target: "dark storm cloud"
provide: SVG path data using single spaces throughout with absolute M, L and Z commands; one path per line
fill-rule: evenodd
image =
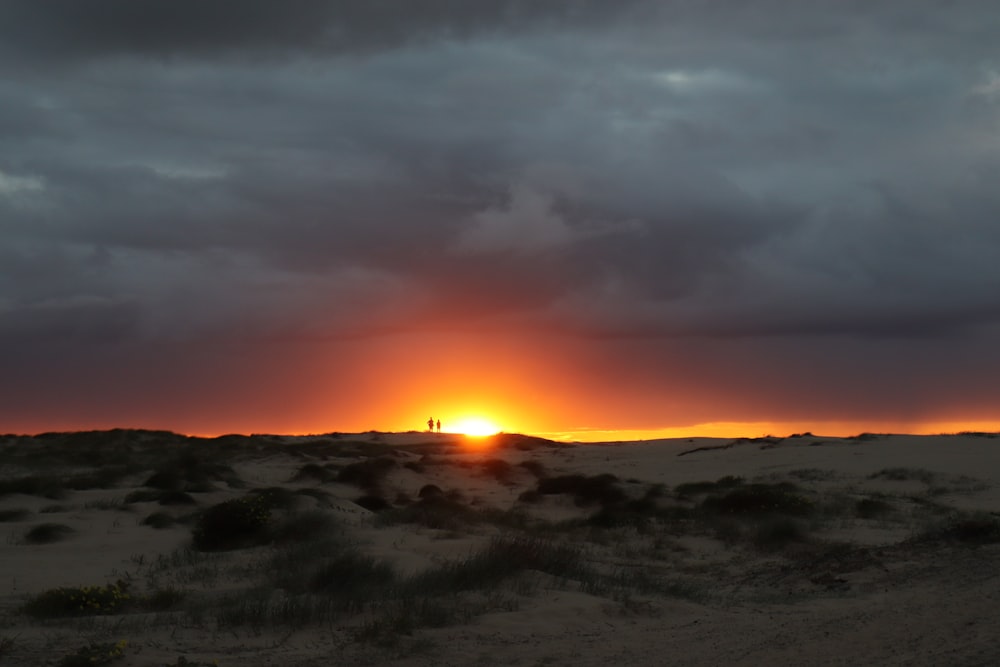
M 592 21 L 618 16 L 630 2 L 607 3 L 596 0 L 511 0 L 476 2 L 461 0 L 292 0 L 277 3 L 269 0 L 205 0 L 186 2 L 167 0 L 94 0 L 83 3 L 67 0 L 40 3 L 29 0 L 5 0 L 0 5 L 0 41 L 9 55 L 46 61 L 119 55 L 162 56 L 198 56 L 251 52 L 276 54 L 315 51 L 328 53 L 361 52 L 398 46 L 417 38 L 464 37 L 485 30 L 536 26 L 539 22 Z
M 73 332 L 67 321 L 107 318 L 117 336 L 281 335 L 332 336 L 438 324 L 535 326 L 594 336 L 935 335 L 960 332 L 997 322 L 1000 241 L 995 130 L 1000 112 L 996 13 L 987 2 L 869 6 L 843 3 L 545 2 L 94 2 L 0 2 L 0 52 L 11 75 L 0 87 L 0 212 L 3 228 L 0 311 L 7 337 Z

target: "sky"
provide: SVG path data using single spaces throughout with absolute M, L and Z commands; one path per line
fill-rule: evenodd
M 584 440 L 641 434 L 757 435 L 814 432 L 1000 430 L 1000 14 L 993 0 L 912 0 L 875 3 L 847 0 L 283 0 L 0 0 L 0 433 L 142 426 L 202 435 L 422 429 L 431 415 L 448 426 L 476 414 L 507 430 Z

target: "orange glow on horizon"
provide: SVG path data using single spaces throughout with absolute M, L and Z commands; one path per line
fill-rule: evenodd
M 491 436 L 499 433 L 502 429 L 488 419 L 481 417 L 466 417 L 459 420 L 448 430 L 473 437 L 482 437 Z

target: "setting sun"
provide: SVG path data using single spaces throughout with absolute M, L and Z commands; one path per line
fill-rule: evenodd
M 450 430 L 470 436 L 487 436 L 497 434 L 501 429 L 494 423 L 484 418 L 478 417 L 469 417 L 458 420 Z

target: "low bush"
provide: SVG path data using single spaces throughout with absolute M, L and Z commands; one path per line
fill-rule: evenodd
M 952 516 L 926 530 L 920 537 L 925 540 L 932 540 L 956 542 L 972 545 L 979 545 L 1000 543 L 1000 518 L 992 514 L 976 513 L 976 514 Z
M 520 467 L 523 468 L 539 479 L 543 478 L 547 476 L 547 472 L 543 464 L 537 460 L 529 459 L 516 464 Z
M 13 508 L 15 509 L 0 510 L 0 522 L 18 522 L 28 518 L 31 514 L 30 510 L 23 508 Z
M 157 612 L 168 611 L 177 608 L 186 596 L 183 591 L 172 588 L 166 589 L 158 589 L 136 600 L 137 605 L 144 611 Z
M 569 475 L 539 479 L 537 485 L 537 491 L 543 495 L 571 494 L 574 498 L 574 502 L 580 506 L 588 506 L 598 504 L 609 506 L 624 501 L 626 497 L 623 491 L 617 486 L 618 478 L 610 474 L 602 474 L 597 476 Z
M 155 512 L 144 518 L 141 522 L 142 525 L 149 526 L 155 529 L 166 529 L 171 527 L 175 524 L 175 520 L 172 515 L 164 512 Z
M 743 483 L 743 478 L 734 476 L 725 476 L 715 481 L 706 481 L 683 483 L 675 487 L 674 491 L 676 496 L 680 499 L 688 499 L 695 496 L 735 488 Z
M 807 531 L 803 524 L 789 517 L 776 516 L 767 518 L 757 524 L 753 533 L 753 544 L 759 549 L 766 551 L 773 551 L 781 549 L 792 543 L 807 541 Z
M 128 643 L 125 639 L 117 642 L 99 643 L 93 643 L 65 656 L 57 663 L 58 667 L 98 667 L 109 664 L 123 657 Z
M 161 505 L 166 506 L 189 505 L 194 505 L 198 503 L 188 492 L 177 490 L 164 491 L 159 495 L 158 502 Z
M 518 501 L 523 503 L 536 504 L 542 502 L 544 496 L 535 489 L 530 489 L 521 493 L 518 497 Z
M 869 475 L 869 479 L 883 479 L 893 481 L 918 481 L 926 484 L 930 484 L 934 481 L 936 477 L 935 473 L 925 469 L 901 467 L 895 467 L 891 468 L 885 468 Z
M 442 489 L 436 485 L 432 484 L 427 484 L 420 488 L 418 492 L 418 497 L 422 499 L 440 496 L 444 493 Z
M 283 487 L 274 486 L 251 490 L 250 493 L 253 497 L 259 498 L 266 508 L 270 510 L 294 510 L 301 504 L 303 495 Z
M 369 491 L 377 490 L 383 480 L 387 475 L 397 464 L 393 459 L 382 456 L 377 458 L 372 458 L 347 465 L 338 472 L 337 481 L 344 483 L 352 484 Z
M 66 497 L 67 493 L 64 484 L 56 478 L 33 475 L 14 479 L 0 480 L 0 497 L 13 494 L 19 494 L 37 496 L 55 500 L 60 500 Z
M 200 515 L 192 532 L 194 549 L 201 551 L 221 551 L 237 549 L 261 543 L 266 533 L 265 529 L 270 521 L 271 515 L 267 500 L 263 495 L 249 495 L 241 498 L 224 502 L 208 508 Z
M 892 512 L 893 508 L 891 504 L 883 500 L 876 498 L 862 498 L 857 501 L 854 506 L 854 512 L 857 517 L 866 519 L 870 519 L 884 516 Z
M 104 586 L 65 587 L 48 590 L 36 596 L 23 605 L 21 609 L 24 614 L 39 619 L 91 615 L 107 615 L 117 613 L 132 600 L 126 585 L 121 582 Z
M 277 544 L 284 544 L 314 540 L 325 539 L 331 535 L 340 533 L 340 528 L 333 517 L 329 513 L 321 511 L 307 511 L 287 515 L 270 527 L 268 531 L 268 541 Z
M 782 514 L 797 516 L 806 516 L 814 512 L 815 506 L 809 499 L 799 494 L 796 486 L 789 483 L 779 483 L 777 484 L 751 484 L 738 487 L 721 496 L 710 496 L 703 501 L 701 507 L 705 510 L 715 513 L 741 515 Z
M 127 494 L 124 499 L 124 503 L 129 504 L 141 502 L 155 502 L 159 501 L 164 492 L 158 490 L 138 489 Z
M 468 525 L 480 522 L 482 518 L 481 514 L 458 501 L 450 499 L 444 495 L 435 495 L 420 499 L 416 502 L 404 507 L 394 508 L 380 513 L 380 520 L 389 523 L 406 523 L 415 524 L 434 529 L 456 530 Z
M 24 539 L 27 544 L 46 544 L 56 542 L 64 539 L 75 532 L 72 528 L 63 524 L 49 523 L 44 523 L 33 527 L 24 534 Z
M 353 501 L 360 506 L 373 512 L 379 512 L 392 508 L 391 504 L 385 499 L 380 496 L 370 494 L 359 497 Z
M 415 575 L 402 584 L 404 592 L 418 596 L 452 594 L 467 590 L 492 588 L 501 581 L 523 571 L 534 570 L 558 577 L 568 577 L 581 572 L 581 561 L 579 551 L 567 545 L 559 544 L 542 539 L 523 536 L 501 536 L 493 538 L 487 546 L 464 559 L 443 564 Z
M 366 601 L 372 601 L 384 595 L 384 591 L 395 583 L 397 576 L 391 564 L 356 551 L 346 551 L 323 565 L 314 573 L 309 582 L 309 591 L 339 599 L 341 609 L 360 612 Z
M 302 466 L 293 477 L 291 481 L 296 482 L 304 482 L 311 481 L 323 483 L 334 481 L 337 476 L 333 471 L 321 465 L 314 463 L 309 463 Z
M 485 474 L 490 477 L 503 484 L 510 483 L 514 473 L 513 466 L 506 461 L 501 459 L 490 459 L 480 463 L 480 466 Z

